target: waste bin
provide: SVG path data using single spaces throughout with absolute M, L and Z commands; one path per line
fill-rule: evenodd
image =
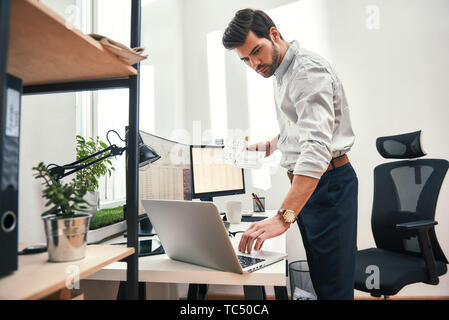
M 310 276 L 309 268 L 306 260 L 300 260 L 289 263 L 289 273 L 290 285 L 292 300 L 316 300 L 317 298 Z

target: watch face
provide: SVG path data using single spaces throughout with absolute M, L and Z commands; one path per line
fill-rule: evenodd
M 280 209 L 278 213 L 281 215 L 285 222 L 291 224 L 296 221 L 296 216 L 293 210 L 290 210 Z
M 286 222 L 291 223 L 293 223 L 294 222 L 296 217 L 295 216 L 293 212 L 294 211 L 288 210 L 284 213 L 284 215 Z

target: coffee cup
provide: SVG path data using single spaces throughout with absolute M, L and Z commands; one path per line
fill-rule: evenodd
M 240 223 L 242 218 L 242 202 L 240 201 L 228 201 L 226 205 L 226 219 L 232 224 Z

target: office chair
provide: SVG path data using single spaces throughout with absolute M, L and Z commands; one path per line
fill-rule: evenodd
M 374 193 L 371 222 L 372 230 L 376 247 L 358 251 L 356 257 L 355 289 L 366 292 L 376 297 L 384 296 L 385 299 L 396 294 L 406 285 L 422 282 L 427 284 L 436 285 L 440 282 L 438 277 L 447 272 L 447 260 L 438 242 L 434 228 L 437 223 L 434 219 L 437 201 L 440 189 L 449 165 L 448 160 L 436 159 L 415 159 L 426 155 L 421 146 L 421 131 L 404 134 L 377 138 L 376 143 L 377 150 L 384 158 L 403 159 L 410 159 L 381 164 L 374 169 Z

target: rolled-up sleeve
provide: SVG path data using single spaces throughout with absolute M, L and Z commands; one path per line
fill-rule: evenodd
M 294 106 L 296 110 L 297 120 L 296 124 L 299 131 L 299 146 L 300 154 L 296 162 L 293 174 L 308 176 L 319 179 L 327 169 L 332 157 L 331 145 L 335 120 L 335 115 L 333 103 L 333 81 L 331 75 L 323 68 L 310 68 L 297 74 L 295 79 L 303 84 L 293 91 Z

